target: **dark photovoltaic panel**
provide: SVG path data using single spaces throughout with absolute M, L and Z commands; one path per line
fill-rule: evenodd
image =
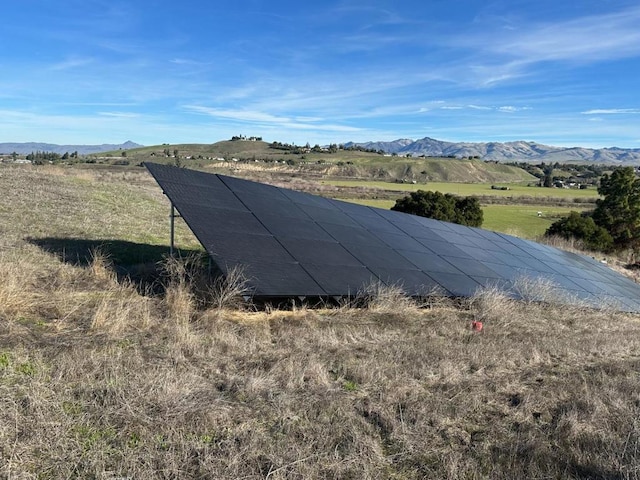
M 436 292 L 452 296 L 471 296 L 482 287 L 494 286 L 503 289 L 516 298 L 524 295 L 522 279 L 531 279 L 530 286 L 542 281 L 554 288 L 558 299 L 579 302 L 596 307 L 610 306 L 627 311 L 640 312 L 640 286 L 591 258 L 504 234 L 320 197 L 236 178 L 157 164 L 145 165 L 223 274 L 236 267 L 242 267 L 253 293 L 256 297 L 316 297 L 353 295 L 372 282 L 400 286 L 408 295 L 424 295 Z M 527 291 L 526 296 L 535 296 L 535 292 Z

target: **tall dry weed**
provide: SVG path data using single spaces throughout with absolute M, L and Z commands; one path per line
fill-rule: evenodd
M 404 292 L 401 286 L 397 285 L 388 285 L 380 281 L 374 281 L 362 287 L 357 293 L 354 301 L 355 305 L 362 306 L 370 310 L 378 313 L 401 314 L 417 309 L 416 302 Z
M 244 270 L 240 265 L 229 269 L 225 275 L 221 275 L 212 280 L 211 284 L 207 290 L 208 301 L 212 307 L 220 310 L 238 308 L 242 306 L 245 302 L 245 298 L 251 294 L 249 289 L 248 280 Z
M 38 274 L 37 265 L 34 265 L 33 260 L 28 253 L 21 251 L 17 251 L 14 253 L 8 253 L 0 252 L 0 318 L 4 317 L 7 320 L 31 313 L 37 306 L 38 302 L 36 286 Z
M 521 301 L 528 303 L 541 302 L 553 304 L 562 304 L 566 303 L 568 299 L 561 289 L 551 280 L 539 277 L 519 276 L 514 280 L 511 288 Z
M 100 248 L 91 249 L 90 256 L 89 273 L 96 280 L 108 283 L 109 284 L 117 284 L 117 277 L 111 261 L 108 255 Z
M 163 266 L 168 278 L 165 289 L 164 300 L 164 306 L 166 310 L 166 316 L 175 337 L 178 342 L 189 343 L 192 339 L 191 323 L 196 313 L 197 300 L 194 291 L 194 264 L 196 260 L 190 257 L 185 259 L 170 257 L 164 260 Z
M 493 325 L 499 326 L 503 328 L 509 326 L 513 323 L 522 321 L 522 310 L 521 305 L 516 300 L 512 298 L 502 289 L 490 286 L 478 290 L 474 296 L 469 298 L 466 303 L 473 316 L 474 320 L 487 324 L 486 326 Z

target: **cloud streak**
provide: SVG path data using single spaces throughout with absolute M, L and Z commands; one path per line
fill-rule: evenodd
M 572 61 L 580 63 L 615 59 L 640 55 L 640 30 L 636 27 L 640 21 L 640 7 L 634 7 L 602 15 L 588 15 L 578 18 L 562 21 L 542 23 L 530 23 L 518 25 L 515 29 L 499 29 L 473 36 L 467 41 L 462 37 L 457 37 L 457 42 L 466 47 L 475 48 L 478 44 L 483 50 L 519 59 L 524 63 L 531 63 L 545 61 Z
M 240 123 L 253 124 L 259 124 L 274 127 L 297 130 L 314 130 L 334 132 L 361 132 L 360 128 L 336 124 L 324 123 L 321 118 L 311 117 L 288 117 L 278 116 L 259 111 L 222 109 L 195 105 L 184 105 L 185 109 L 199 114 L 203 114 L 212 117 L 217 120 L 232 120 Z
M 606 115 L 629 114 L 640 114 L 640 109 L 630 108 L 615 108 L 611 109 L 593 109 L 581 112 L 582 114 L 587 115 L 595 115 L 602 114 Z

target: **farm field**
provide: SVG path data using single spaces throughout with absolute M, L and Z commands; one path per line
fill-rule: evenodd
M 328 179 L 321 182 L 330 185 L 348 187 L 361 187 L 375 189 L 395 191 L 404 191 L 408 192 L 420 190 L 436 191 L 464 196 L 480 196 L 519 197 L 550 197 L 568 200 L 575 198 L 595 200 L 598 196 L 597 190 L 592 187 L 584 190 L 555 188 L 550 189 L 520 184 L 496 184 L 500 186 L 507 186 L 510 190 L 499 190 L 491 189 L 492 183 L 429 182 L 423 184 L 397 183 L 380 181 L 358 180 Z
M 560 218 L 567 215 L 572 211 L 581 211 L 585 209 L 579 205 L 568 207 L 562 207 L 527 205 L 487 205 L 482 207 L 485 219 L 482 228 L 501 232 L 525 238 L 536 240 L 543 236 L 545 232 L 551 224 Z M 542 216 L 537 216 L 539 211 Z

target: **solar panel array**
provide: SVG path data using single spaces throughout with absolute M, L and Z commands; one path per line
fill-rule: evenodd
M 591 258 L 504 234 L 377 208 L 358 205 L 236 178 L 146 162 L 148 169 L 223 274 L 238 266 L 243 268 L 255 297 L 329 297 L 353 295 L 365 286 L 375 282 L 399 286 L 409 295 L 422 295 L 437 291 L 449 296 L 462 297 L 472 296 L 482 287 L 496 286 L 516 297 L 523 295 L 522 278 L 553 284 L 558 297 L 597 307 L 607 304 L 626 311 L 640 312 L 640 287 L 632 281 Z

